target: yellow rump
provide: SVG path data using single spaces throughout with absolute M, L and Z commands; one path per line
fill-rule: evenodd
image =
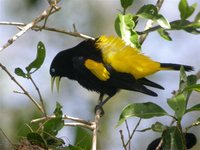
M 133 75 L 136 79 L 142 78 L 146 76 L 150 75 L 158 71 L 164 69 L 160 67 L 160 63 L 152 60 L 147 56 L 144 55 L 135 48 L 133 48 L 130 46 L 125 44 L 125 42 L 121 39 L 116 37 L 110 36 L 109 37 L 105 36 L 101 36 L 96 42 L 96 47 L 102 52 L 103 60 L 106 63 L 112 66 L 116 71 L 124 73 L 129 73 Z

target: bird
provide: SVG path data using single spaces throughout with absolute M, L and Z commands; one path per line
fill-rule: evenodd
M 102 35 L 94 40 L 88 39 L 84 40 L 74 47 L 64 50 L 60 52 L 54 57 L 52 62 L 50 66 L 51 83 L 53 90 L 54 82 L 55 80 L 58 90 L 61 78 L 66 77 L 71 80 L 75 80 L 82 86 L 90 91 L 94 91 L 99 93 L 99 102 L 95 109 L 96 111 L 100 106 L 100 108 L 112 97 L 118 92 L 122 89 L 127 90 L 139 92 L 151 96 L 158 96 L 158 94 L 146 87 L 151 87 L 159 89 L 164 89 L 162 86 L 146 78 L 146 77 L 155 73 L 159 71 L 166 70 L 180 70 L 181 66 L 184 66 L 185 71 L 189 71 L 193 70 L 193 67 L 188 65 L 175 64 L 171 63 L 161 63 L 152 59 L 144 54 L 139 50 L 127 44 L 119 37 Z M 105 94 L 108 96 L 104 99 Z

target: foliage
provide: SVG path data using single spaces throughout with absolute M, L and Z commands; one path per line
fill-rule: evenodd
M 193 91 L 200 92 L 200 84 L 197 83 L 197 75 L 191 75 L 187 76 L 183 67 L 180 70 L 179 88 L 171 98 L 167 99 L 167 103 L 173 112 L 173 114 L 168 113 L 168 111 L 155 103 L 151 102 L 132 103 L 126 106 L 121 112 L 117 126 L 121 126 L 125 122 L 127 126 L 127 121 L 129 118 L 136 117 L 140 119 L 150 119 L 154 117 L 170 117 L 174 121 L 170 124 L 166 125 L 160 122 L 155 122 L 148 128 L 141 130 L 142 133 L 151 130 L 160 133 L 161 138 L 154 140 L 153 143 L 157 142 L 154 149 L 158 146 L 161 141 L 162 148 L 164 149 L 183 150 L 194 145 L 196 142 L 188 146 L 188 138 L 186 136 L 191 134 L 187 132 L 195 126 L 200 126 L 200 118 L 196 118 L 196 122 L 191 123 L 188 127 L 183 128 L 182 124 L 183 118 L 186 114 L 196 111 L 200 111 L 200 103 L 189 108 L 189 103 L 191 98 L 191 94 Z M 123 11 L 117 15 L 114 23 L 114 27 L 117 34 L 120 37 L 128 44 L 140 50 L 142 47 L 142 40 L 143 36 L 155 31 L 157 31 L 162 38 L 168 41 L 172 41 L 172 37 L 170 36 L 169 32 L 173 30 L 182 30 L 192 34 L 200 34 L 200 11 L 195 17 L 193 21 L 188 20 L 193 14 L 197 6 L 196 4 L 189 5 L 187 0 L 180 0 L 178 7 L 180 14 L 180 19 L 170 22 L 159 12 L 159 8 L 155 5 L 151 4 L 147 4 L 138 9 L 136 14 L 127 13 L 128 8 L 134 5 L 134 0 L 120 0 Z M 80 150 L 91 149 L 92 145 L 91 138 L 92 140 L 91 133 L 82 128 L 76 128 L 75 144 L 66 146 L 64 140 L 57 137 L 58 132 L 64 127 L 64 123 L 62 110 L 62 106 L 57 102 L 54 112 L 54 117 L 48 118 L 42 105 L 42 110 L 44 116 L 43 120 L 32 127 L 32 125 L 27 125 L 29 130 L 25 138 L 32 145 L 36 145 L 44 149 L 73 150 Z M 43 102 L 41 95 L 38 88 L 32 78 L 32 76 L 42 65 L 45 59 L 46 51 L 44 44 L 40 41 L 37 46 L 37 53 L 35 59 L 23 69 L 19 68 L 19 67 L 15 69 L 15 74 L 26 79 L 30 79 L 36 88 L 40 97 L 41 103 Z M 143 31 L 137 31 L 138 22 L 144 19 L 151 21 L 157 25 L 147 28 Z M 129 135 L 129 139 L 127 143 L 122 145 L 125 150 L 133 135 L 136 131 L 136 129 L 140 122 L 140 120 L 133 131 L 132 135 Z M 189 140 L 196 140 L 196 136 L 191 136 Z
M 26 69 L 26 73 L 20 68 L 19 67 L 15 69 L 15 73 L 19 76 L 23 77 L 28 79 L 30 76 L 32 74 L 40 68 L 44 61 L 46 53 L 45 47 L 43 43 L 41 42 L 39 42 L 37 46 L 37 54 L 35 60 L 30 63 L 25 69 Z M 34 69 L 36 70 L 33 70 Z
M 26 143 L 30 143 L 29 145 L 29 149 L 30 148 L 35 145 L 36 145 L 43 149 L 47 149 L 51 148 L 55 149 L 59 148 L 64 144 L 65 144 L 63 140 L 61 138 L 57 138 L 56 136 L 58 132 L 62 129 L 64 125 L 64 121 L 62 119 L 62 106 L 58 103 L 57 102 L 56 107 L 54 113 L 55 117 L 54 118 L 50 118 L 46 120 L 44 120 L 41 124 L 41 122 L 37 124 L 31 124 L 26 126 L 30 129 L 29 130 L 25 132 L 27 132 L 25 137 L 23 137 L 23 140 L 17 145 L 18 147 L 22 146 L 22 145 L 27 147 Z M 24 142 L 26 139 L 27 141 L 27 142 Z
M 157 122 L 147 129 L 151 129 L 156 132 L 161 132 L 162 134 L 163 143 L 163 147 L 167 149 L 185 149 L 185 141 L 184 136 L 183 129 L 181 124 L 183 116 L 187 113 L 194 111 L 199 111 L 200 109 L 200 105 L 198 104 L 189 108 L 188 107 L 188 102 L 192 91 L 199 91 L 200 89 L 200 84 L 196 83 L 197 79 L 196 76 L 192 75 L 187 76 L 183 68 L 181 68 L 180 77 L 180 83 L 179 88 L 172 98 L 168 98 L 167 102 L 169 106 L 174 112 L 175 115 L 170 114 L 165 110 L 161 107 L 156 104 L 151 102 L 141 103 L 137 103 L 129 104 L 129 105 L 125 107 L 120 116 L 118 123 L 118 125 L 120 125 L 127 119 L 131 117 L 138 117 L 144 119 L 149 119 L 155 117 L 167 116 L 172 118 L 175 122 L 174 125 L 169 125 L 171 126 L 164 125 L 160 122 Z M 195 124 L 199 124 L 199 120 L 197 119 L 196 123 L 192 123 Z M 184 130 L 188 130 L 187 128 Z
M 200 11 L 195 17 L 194 21 L 192 21 L 186 20 L 194 13 L 196 6 L 196 4 L 189 6 L 187 0 L 180 0 L 179 4 L 180 20 L 177 20 L 170 22 L 161 14 L 158 11 L 158 7 L 152 4 L 148 4 L 143 6 L 138 10 L 136 14 L 125 13 L 128 7 L 132 5 L 134 1 L 125 0 L 121 0 L 121 4 L 123 9 L 124 9 L 123 14 L 118 14 L 118 15 L 115 21 L 115 30 L 118 35 L 119 36 L 128 44 L 139 49 L 141 48 L 141 44 L 139 40 L 140 36 L 141 35 L 155 31 L 158 31 L 159 35 L 166 40 L 171 41 L 172 39 L 169 34 L 168 31 L 177 30 L 183 30 L 192 34 L 199 34 L 200 32 L 199 30 L 200 26 Z M 142 32 L 136 31 L 137 24 L 140 19 L 148 19 L 157 24 L 158 26 L 153 27 L 149 28 Z
M 162 138 L 162 145 L 163 149 L 171 149 L 175 150 L 186 149 L 186 144 L 187 142 L 184 135 L 187 131 L 195 125 L 199 125 L 199 119 L 188 128 L 183 128 L 181 123 L 185 114 L 191 112 L 200 110 L 200 103 L 188 109 L 188 103 L 190 99 L 190 94 L 194 91 L 200 92 L 200 84 L 197 84 L 197 78 L 195 75 L 191 75 L 187 76 L 183 68 L 181 68 L 180 73 L 180 79 L 179 88 L 173 96 L 167 100 L 167 103 L 172 110 L 174 111 L 174 115 L 166 112 L 168 111 L 156 104 L 151 102 L 139 103 L 135 103 L 127 105 L 122 111 L 117 125 L 118 126 L 127 121 L 127 119 L 133 117 L 137 117 L 141 119 L 149 119 L 155 117 L 161 117 L 166 116 L 170 117 L 175 121 L 170 125 L 164 125 L 160 122 L 157 122 L 150 127 L 146 129 L 142 130 L 144 132 L 150 130 L 161 133 L 161 138 L 157 144 L 154 148 L 155 150 Z M 115 23 L 115 29 L 117 34 L 129 44 L 134 47 L 140 49 L 141 47 L 140 39 L 142 34 L 147 34 L 154 31 L 158 31 L 159 35 L 166 40 L 172 41 L 172 39 L 167 31 L 176 30 L 183 30 L 190 33 L 195 34 L 199 34 L 200 32 L 198 29 L 200 28 L 199 13 L 198 13 L 193 21 L 186 20 L 194 13 L 196 7 L 196 3 L 190 6 L 186 0 L 180 0 L 178 8 L 180 13 L 180 20 L 177 20 L 170 22 L 161 14 L 158 12 L 158 8 L 154 5 L 150 4 L 145 5 L 140 8 L 139 9 L 136 14 L 132 14 L 128 13 L 118 14 Z M 159 26 L 152 27 L 142 32 L 138 32 L 135 30 L 140 19 L 148 19 Z M 121 5 L 125 12 L 130 5 L 125 5 L 128 3 L 122 0 Z M 124 149 L 126 149 L 128 145 L 124 145 Z

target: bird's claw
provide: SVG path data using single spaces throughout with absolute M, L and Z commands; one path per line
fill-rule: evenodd
M 104 111 L 102 106 L 100 105 L 96 105 L 95 108 L 95 113 L 96 115 L 99 110 L 101 112 L 99 113 L 101 118 L 104 114 Z

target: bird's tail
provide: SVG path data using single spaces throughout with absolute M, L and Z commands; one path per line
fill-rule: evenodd
M 187 71 L 191 71 L 195 69 L 191 66 L 178 64 L 166 63 L 160 63 L 161 70 L 180 70 L 181 66 L 183 66 L 186 72 Z

